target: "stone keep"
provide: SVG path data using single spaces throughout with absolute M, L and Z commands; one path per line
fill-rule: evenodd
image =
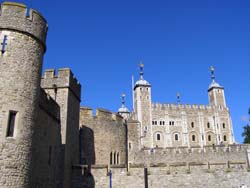
M 0 39 L 1 43 L 0 62 L 0 122 L 0 162 L 1 166 L 0 177 L 0 187 L 14 187 L 19 188 L 26 187 L 30 187 L 30 180 L 32 165 L 32 158 L 31 154 L 33 134 L 35 123 L 37 116 L 38 104 L 40 89 L 40 82 L 43 57 L 46 49 L 45 44 L 47 29 L 47 24 L 45 19 L 36 11 L 31 9 L 28 11 L 25 5 L 7 2 L 1 4 L 0 27 Z

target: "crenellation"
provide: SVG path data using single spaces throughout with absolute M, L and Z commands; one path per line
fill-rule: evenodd
M 28 10 L 26 6 L 26 5 L 18 3 L 8 2 L 3 2 L 1 5 L 0 25 L 0 29 L 12 30 L 18 32 L 24 33 L 33 37 L 37 40 L 44 46 L 44 50 L 46 49 L 45 44 L 48 27 L 47 22 L 43 16 L 37 11 L 33 9 L 30 9 L 28 15 Z
M 44 71 L 44 76 L 45 80 L 47 78 L 55 78 L 56 77 L 55 73 L 55 69 L 48 69 Z
M 58 72 L 56 75 L 54 69 L 48 69 L 44 71 L 44 75 L 41 79 L 41 84 L 42 88 L 47 89 L 64 88 L 68 88 L 72 91 L 76 98 L 80 101 L 81 96 L 81 85 L 75 77 L 69 68 L 60 68 L 59 70 L 58 68 Z

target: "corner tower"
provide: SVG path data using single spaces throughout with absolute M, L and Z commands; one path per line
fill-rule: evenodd
M 32 155 L 31 153 L 32 147 L 33 134 L 39 105 L 40 81 L 43 58 L 45 51 L 45 44 L 47 29 L 47 24 L 45 19 L 36 11 L 31 9 L 28 11 L 24 4 L 5 2 L 1 4 L 0 27 L 0 108 L 0 161 L 1 165 L 0 176 L 0 187 L 3 188 L 7 187 L 20 188 L 32 187 L 31 183 Z
M 211 73 L 211 77 L 212 81 L 210 85 L 209 86 L 208 91 L 209 101 L 209 105 L 214 106 L 222 107 L 226 107 L 226 104 L 224 92 L 224 88 L 218 84 L 215 80 L 215 73 L 214 75 L 215 70 L 213 66 L 210 67 Z
M 133 91 L 133 96 L 135 119 L 139 121 L 141 124 L 141 138 L 142 138 L 141 142 L 142 146 L 146 147 L 147 148 L 152 148 L 153 144 L 152 130 L 151 121 L 152 123 L 151 103 L 151 86 L 148 81 L 145 80 L 143 76 L 144 74 L 143 70 L 144 66 L 141 62 L 140 67 L 140 78 L 135 84 Z

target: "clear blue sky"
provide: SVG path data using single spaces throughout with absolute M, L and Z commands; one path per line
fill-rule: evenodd
M 226 100 L 231 112 L 236 140 L 242 142 L 241 134 L 242 128 L 246 123 L 248 109 L 250 105 L 250 86 L 249 82 L 250 60 L 250 0 L 164 0 L 160 1 L 146 0 L 98 0 L 73 0 L 69 1 L 55 0 L 50 1 L 38 0 L 16 0 L 40 11 L 47 19 L 49 26 L 47 42 L 47 50 L 44 61 L 44 69 L 51 68 L 70 67 L 82 85 L 82 105 L 86 106 L 106 108 L 115 112 L 120 106 L 120 94 L 124 92 L 127 94 L 127 105 L 131 111 L 132 106 L 131 87 L 131 75 L 138 79 L 138 63 L 143 60 L 145 67 L 145 78 L 152 84 L 152 98 L 154 102 L 169 103 L 176 103 L 176 93 L 180 91 L 182 103 L 195 104 L 208 104 L 207 90 L 210 83 L 210 74 L 209 69 L 210 65 L 216 66 L 216 80 L 225 88 Z

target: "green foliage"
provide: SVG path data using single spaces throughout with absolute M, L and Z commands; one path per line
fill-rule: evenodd
M 244 126 L 243 129 L 242 137 L 244 137 L 244 139 L 243 143 L 245 144 L 249 144 L 250 142 L 250 125 L 248 124 Z M 250 123 L 250 107 L 248 110 L 249 120 Z
M 245 144 L 250 143 L 250 127 L 247 123 L 247 125 L 243 127 L 243 130 L 242 137 L 244 137 L 244 142 L 243 143 Z

